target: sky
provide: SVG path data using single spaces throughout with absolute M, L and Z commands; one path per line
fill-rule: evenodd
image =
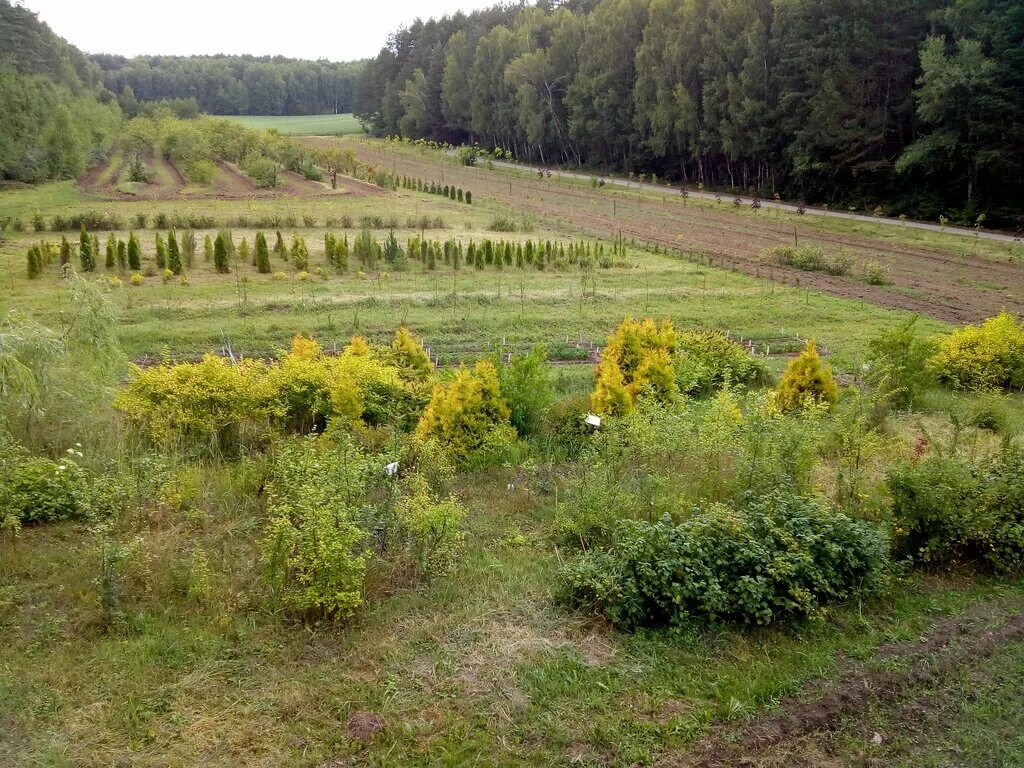
M 496 0 L 289 0 L 274 2 L 263 0 L 173 0 L 169 2 L 130 0 L 20 0 L 20 4 L 37 13 L 56 33 L 88 53 L 114 53 L 126 56 L 166 54 L 182 55 L 223 53 L 232 54 L 279 55 L 295 58 L 346 61 L 375 56 L 391 32 L 419 18 L 438 17 L 461 10 L 466 12 L 496 4 Z

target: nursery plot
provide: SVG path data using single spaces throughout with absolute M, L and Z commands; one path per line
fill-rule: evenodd
M 549 217 L 592 235 L 613 238 L 619 236 L 702 257 L 716 263 L 781 282 L 873 304 L 921 313 L 951 322 L 975 321 L 1003 309 L 1024 311 L 1024 248 L 1021 244 L 979 242 L 957 236 L 946 236 L 838 220 L 818 220 L 775 211 L 735 210 L 726 195 L 720 203 L 680 200 L 677 192 L 665 195 L 590 189 L 585 185 L 556 179 L 540 179 L 534 174 L 461 167 L 454 159 L 425 149 L 421 152 L 380 142 L 347 141 L 361 159 L 408 175 L 456 183 L 518 211 Z M 854 263 L 850 275 L 837 276 L 805 271 L 766 262 L 762 254 L 769 248 L 795 242 L 817 243 L 831 253 L 848 255 Z M 864 276 L 867 269 L 875 263 L 883 266 L 885 285 L 871 285 Z M 335 141 L 330 139 L 308 139 L 312 144 Z

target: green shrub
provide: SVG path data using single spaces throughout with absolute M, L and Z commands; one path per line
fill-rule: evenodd
M 242 161 L 241 168 L 260 188 L 272 188 L 277 186 L 278 180 L 278 163 L 255 152 L 251 152 Z
M 200 185 L 207 185 L 211 184 L 216 174 L 217 168 L 215 164 L 206 160 L 197 160 L 192 162 L 187 166 L 186 175 L 191 182 Z
M 502 399 L 508 404 L 510 411 L 510 422 L 520 436 L 526 437 L 535 434 L 539 431 L 544 414 L 554 399 L 554 395 L 547 364 L 548 357 L 545 347 L 538 347 L 527 354 L 512 354 L 508 363 L 503 363 L 500 354 L 495 354 Z
M 869 341 L 867 381 L 896 407 L 912 407 L 935 379 L 927 364 L 933 350 L 933 344 L 918 337 L 916 328 L 917 318 L 913 317 L 891 329 L 885 330 Z
M 86 486 L 84 473 L 71 458 L 62 459 L 59 463 L 48 458 L 29 456 L 19 452 L 0 456 L 0 520 L 10 517 L 25 524 L 49 523 L 79 518 L 84 512 L 84 497 Z
M 508 233 L 517 231 L 517 225 L 514 219 L 504 216 L 498 216 L 492 220 L 488 226 L 488 230 L 496 232 L 504 232 Z
M 920 562 L 932 564 L 949 564 L 980 559 L 1000 570 L 1018 570 L 1024 567 L 1024 453 L 1008 447 L 991 461 L 971 463 L 960 459 L 930 455 L 918 464 L 900 468 L 888 473 L 887 482 L 892 498 L 898 551 Z
M 426 579 L 447 574 L 455 569 L 464 539 L 461 527 L 467 512 L 453 495 L 439 501 L 431 498 L 427 481 L 421 477 L 414 477 L 409 490 L 398 502 L 390 528 L 387 555 L 393 562 L 393 569 L 407 579 Z
M 288 609 L 298 613 L 348 617 L 362 605 L 365 574 L 370 555 L 368 534 L 359 523 L 366 477 L 376 466 L 350 443 L 336 445 L 322 437 L 290 441 L 282 446 L 276 458 L 267 491 L 269 520 L 263 544 L 263 557 L 268 581 L 275 596 Z
M 753 357 L 740 345 L 719 331 L 690 331 L 678 334 L 676 341 L 677 357 L 676 366 L 676 382 L 680 392 L 692 397 L 704 397 L 715 393 L 727 384 L 746 386 L 766 385 L 770 380 L 769 371 L 763 362 Z
M 1008 312 L 1002 312 L 978 326 L 968 325 L 953 332 L 939 341 L 937 350 L 930 360 L 930 366 L 940 380 L 956 388 L 972 390 L 995 389 L 1024 390 L 1024 325 Z
M 820 247 L 811 245 L 797 247 L 793 246 L 781 246 L 772 248 L 765 252 L 765 257 L 769 260 L 804 271 L 821 272 L 839 276 L 848 274 L 851 270 L 853 265 L 852 259 L 848 255 L 841 254 L 831 259 L 825 256 L 824 252 Z
M 657 522 L 623 521 L 617 525 L 612 543 L 607 549 L 585 553 L 568 562 L 561 570 L 559 598 L 570 605 L 599 612 L 613 622 L 627 628 L 646 626 L 682 627 L 693 621 L 755 625 L 821 616 L 826 605 L 879 588 L 885 572 L 887 543 L 882 533 L 871 524 L 851 518 L 813 499 L 777 492 L 736 509 L 717 504 L 697 509 L 679 526 L 667 518 Z

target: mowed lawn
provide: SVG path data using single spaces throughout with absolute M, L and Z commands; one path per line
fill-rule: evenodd
M 286 135 L 339 135 L 360 134 L 364 132 L 357 118 L 352 113 L 338 114 L 299 116 L 223 116 L 238 122 L 251 129 L 262 130 L 275 129 Z

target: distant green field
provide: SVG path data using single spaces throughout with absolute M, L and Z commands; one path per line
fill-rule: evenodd
M 342 135 L 362 133 L 362 126 L 352 113 L 331 115 L 289 116 L 225 116 L 253 129 L 264 130 L 273 128 L 286 135 Z

